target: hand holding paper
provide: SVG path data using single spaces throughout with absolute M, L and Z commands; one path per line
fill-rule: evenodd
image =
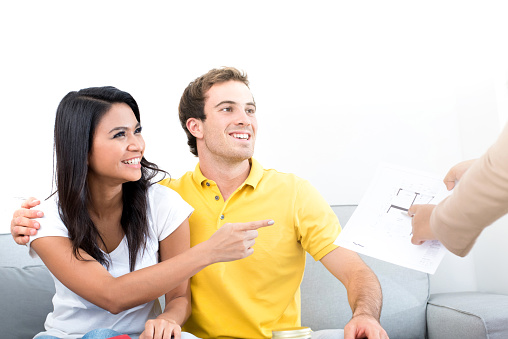
M 446 252 L 445 248 L 437 241 L 428 241 L 419 246 L 411 244 L 412 232 L 411 219 L 408 214 L 409 208 L 416 204 L 436 204 L 449 194 L 442 183 L 442 179 L 438 176 L 386 164 L 382 164 L 378 169 L 374 179 L 349 221 L 335 242 L 338 245 L 360 253 L 402 266 L 432 274 L 434 273 Z
M 416 245 L 422 245 L 425 241 L 432 240 L 436 239 L 430 227 L 430 216 L 436 205 L 424 204 L 426 205 L 414 205 L 409 209 L 408 214 L 413 218 L 412 223 L 413 234 L 411 240 L 412 243 Z

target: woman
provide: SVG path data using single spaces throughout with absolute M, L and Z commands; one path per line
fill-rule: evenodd
M 188 219 L 193 209 L 173 191 L 160 185 L 152 185 L 151 180 L 160 172 L 156 165 L 149 162 L 143 157 L 145 147 L 141 131 L 139 109 L 134 99 L 127 93 L 112 87 L 100 87 L 71 92 L 63 98 L 57 110 L 54 137 L 55 141 L 57 193 L 52 200 L 44 202 L 45 213 L 37 236 L 32 237 L 29 245 L 31 255 L 42 259 L 54 277 L 56 293 L 53 299 L 54 311 L 48 315 L 45 325 L 47 331 L 39 334 L 35 338 L 105 338 L 122 334 L 143 338 L 181 338 L 180 327 L 190 314 L 190 299 L 189 278 L 203 268 L 212 263 L 240 259 L 252 253 L 251 247 L 257 234 L 253 231 L 235 233 L 233 223 L 221 228 L 209 240 L 190 249 Z M 166 299 L 165 311 L 153 320 L 153 301 L 164 294 Z M 249 227 L 253 229 L 273 223 L 272 221 L 251 222 Z

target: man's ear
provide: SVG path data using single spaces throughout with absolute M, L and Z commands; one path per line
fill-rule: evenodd
M 192 135 L 198 139 L 201 139 L 203 136 L 203 125 L 201 120 L 194 118 L 189 118 L 186 123 L 186 126 L 188 130 Z

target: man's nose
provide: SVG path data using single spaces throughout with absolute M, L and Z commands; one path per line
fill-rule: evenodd
M 247 126 L 251 125 L 251 118 L 247 113 L 245 110 L 239 110 L 239 111 L 236 115 L 236 124 L 240 125 L 244 125 Z

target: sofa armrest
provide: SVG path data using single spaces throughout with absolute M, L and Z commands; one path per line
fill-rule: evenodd
M 427 326 L 429 339 L 438 338 L 449 338 L 471 339 L 486 338 L 492 339 L 501 338 L 508 338 L 508 295 L 503 295 L 474 292 L 460 292 L 458 293 L 448 293 L 432 294 L 428 302 L 427 311 Z

